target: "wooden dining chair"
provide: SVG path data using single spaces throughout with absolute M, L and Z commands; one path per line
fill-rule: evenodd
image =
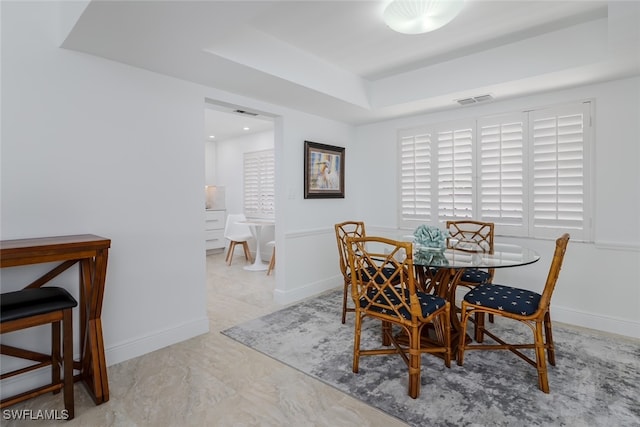
M 466 252 L 483 252 L 492 254 L 494 251 L 494 223 L 471 220 L 460 220 L 456 221 L 446 221 L 446 228 L 449 233 L 447 240 L 447 247 Z M 494 275 L 494 269 L 466 269 L 460 278 L 459 285 L 467 287 L 471 287 L 486 283 L 491 283 Z
M 0 409 L 49 392 L 58 393 L 63 389 L 64 405 L 67 419 L 74 419 L 73 339 L 72 316 L 72 309 L 77 306 L 77 302 L 65 289 L 57 287 L 43 287 L 41 288 L 27 288 L 22 290 L 0 294 L 0 334 L 19 331 L 42 325 L 51 324 L 51 352 L 47 354 L 8 345 L 4 343 L 0 344 L 0 354 L 30 361 L 35 362 L 27 366 L 2 373 L 1 380 L 18 376 L 44 367 L 51 366 L 51 380 L 49 384 L 30 389 L 18 394 L 4 397 L 0 403 Z M 63 369 L 63 376 L 61 380 L 61 365 Z M 60 351 L 61 345 L 62 339 L 62 356 Z
M 407 365 L 409 370 L 408 393 L 411 398 L 417 398 L 420 392 L 421 360 L 423 353 L 433 353 L 442 355 L 447 367 L 450 367 L 451 356 L 450 335 L 450 303 L 435 295 L 417 290 L 414 276 L 413 253 L 413 244 L 380 237 L 346 237 L 347 256 L 351 275 L 351 292 L 355 307 L 355 320 L 353 366 L 353 373 L 359 372 L 359 361 L 361 356 L 394 354 L 400 355 Z M 382 321 L 383 326 L 382 331 L 387 341 L 394 346 L 361 349 L 361 336 L 362 324 L 365 317 Z M 400 328 L 401 332 L 397 338 L 393 330 L 394 325 Z M 427 326 L 433 327 L 434 338 L 427 337 L 430 330 Z
M 495 227 L 494 223 L 471 220 L 446 221 L 446 228 L 449 233 L 447 240 L 447 247 L 461 251 L 470 253 L 481 252 L 492 254 L 494 253 L 494 231 Z M 491 268 L 486 269 L 472 268 L 466 268 L 455 285 L 460 286 L 470 289 L 476 286 L 483 284 L 491 283 L 494 276 L 495 269 Z M 479 313 L 474 319 L 474 323 L 482 325 L 485 319 L 483 314 Z M 480 330 L 477 326 L 475 329 L 476 340 L 483 341 L 479 331 Z M 493 315 L 489 315 L 489 321 L 493 323 Z
M 538 386 L 544 393 L 549 393 L 549 387 L 545 354 L 546 350 L 550 365 L 555 365 L 555 352 L 552 334 L 552 325 L 550 315 L 550 301 L 557 282 L 570 236 L 566 233 L 557 239 L 554 254 L 544 288 L 541 294 L 528 290 L 495 284 L 485 284 L 477 286 L 465 295 L 462 302 L 462 331 L 466 330 L 467 321 L 471 315 L 486 313 L 524 323 L 533 331 L 534 343 L 512 344 L 506 342 L 494 333 L 486 329 L 485 325 L 479 325 L 482 332 L 499 344 L 473 344 L 465 339 L 465 334 L 461 334 L 458 349 L 457 361 L 458 365 L 462 365 L 465 350 L 509 350 L 537 369 L 538 373 Z M 535 360 L 520 351 L 522 349 L 535 349 Z
M 346 239 L 348 237 L 362 237 L 366 236 L 365 225 L 363 221 L 346 221 L 334 225 L 336 237 L 339 256 L 339 262 L 340 270 L 344 280 L 343 291 L 342 314 L 341 321 L 343 325 L 346 321 L 346 313 L 356 311 L 353 307 L 348 306 L 347 302 L 349 295 L 349 287 L 351 283 L 350 270 L 348 261 Z

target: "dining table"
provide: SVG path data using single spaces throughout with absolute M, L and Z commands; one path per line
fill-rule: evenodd
M 453 355 L 457 354 L 457 347 L 460 334 L 464 332 L 458 316 L 460 309 L 456 305 L 456 291 L 463 273 L 469 269 L 499 269 L 525 266 L 537 262 L 540 258 L 539 254 L 532 249 L 515 244 L 501 243 L 494 243 L 494 248 L 492 252 L 465 248 L 458 245 L 457 247 L 435 248 L 424 247 L 414 244 L 413 262 L 418 284 L 423 291 L 436 294 L 450 302 L 451 306 L 451 318 L 452 334 L 451 339 Z
M 246 219 L 248 220 L 237 221 L 238 224 L 248 225 L 254 238 L 256 241 L 256 255 L 253 263 L 242 268 L 248 271 L 266 271 L 269 264 L 262 261 L 261 256 L 262 234 L 263 228 L 270 227 L 275 225 L 275 221 L 267 219 Z

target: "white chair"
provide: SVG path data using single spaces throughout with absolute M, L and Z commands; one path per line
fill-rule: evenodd
M 236 245 L 241 244 L 244 250 L 245 257 L 248 262 L 252 262 L 251 254 L 249 250 L 248 241 L 253 237 L 249 226 L 244 224 L 238 224 L 239 221 L 246 221 L 246 218 L 244 214 L 230 214 L 227 216 L 224 236 L 229 242 L 229 249 L 226 258 L 227 265 L 231 265 L 232 260 L 235 248 Z

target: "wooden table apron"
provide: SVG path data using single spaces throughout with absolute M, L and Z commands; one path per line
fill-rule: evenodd
M 0 268 L 55 262 L 63 262 L 24 288 L 36 288 L 42 286 L 75 264 L 79 264 L 79 283 L 80 343 L 81 355 L 79 361 L 74 361 L 74 369 L 80 371 L 73 379 L 84 381 L 95 403 L 100 404 L 109 400 L 109 391 L 101 319 L 108 256 L 111 240 L 96 235 L 73 235 L 65 236 L 9 240 L 0 241 Z

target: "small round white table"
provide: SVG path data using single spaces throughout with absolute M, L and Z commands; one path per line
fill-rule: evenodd
M 266 271 L 268 268 L 268 263 L 263 262 L 261 258 L 261 235 L 263 227 L 274 226 L 275 222 L 272 220 L 247 220 L 245 221 L 239 221 L 238 224 L 243 224 L 249 226 L 252 234 L 256 241 L 256 253 L 254 263 L 250 265 L 243 267 L 245 270 L 252 271 Z

